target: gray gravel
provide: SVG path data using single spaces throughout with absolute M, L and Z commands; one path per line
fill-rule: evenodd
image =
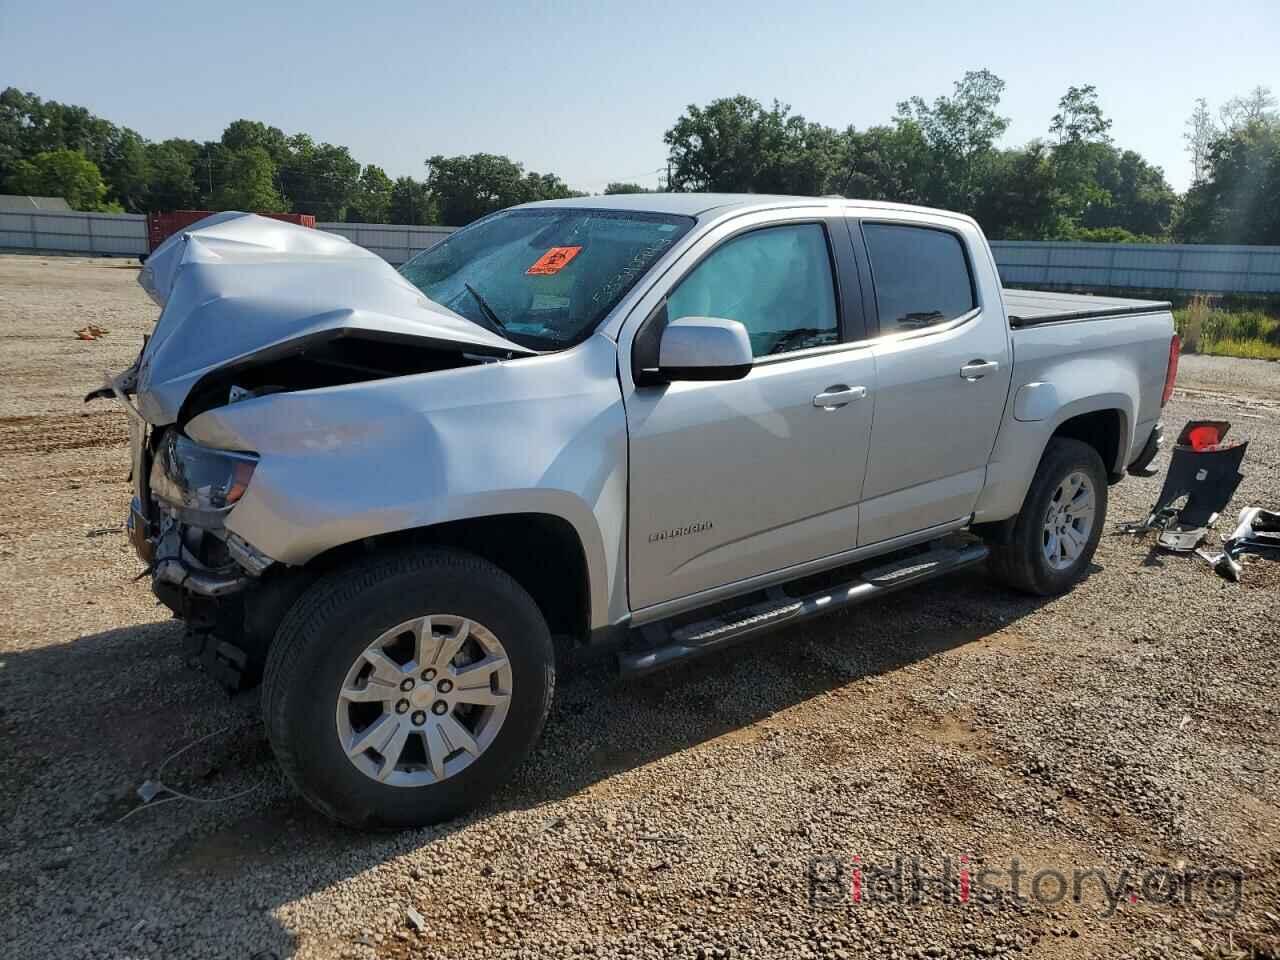
M 1178 382 L 1187 397 L 1203 392 L 1224 393 L 1238 398 L 1259 397 L 1280 400 L 1280 362 L 1197 355 L 1185 355 L 1180 358 Z
M 1240 585 L 1223 583 L 1199 560 L 1156 555 L 1126 536 L 1105 536 L 1091 577 L 1069 596 L 1046 603 L 1011 594 L 975 572 L 779 634 L 716 659 L 637 682 L 621 682 L 592 657 L 569 657 L 542 745 L 509 785 L 474 815 L 435 829 L 365 836 L 329 825 L 290 794 L 273 765 L 254 698 L 230 699 L 178 657 L 179 628 L 155 607 L 121 536 L 109 531 L 127 505 L 122 429 L 109 414 L 82 416 L 78 398 L 103 366 L 121 366 L 155 314 L 127 271 L 93 262 L 0 257 L 0 482 L 0 601 L 9 615 L 0 636 L 0 910 L 8 957 L 386 957 L 717 957 L 1232 956 L 1227 947 L 1280 950 L 1280 735 L 1275 692 L 1280 564 L 1251 563 Z M 1097 868 L 1130 877 L 1113 914 L 1095 887 L 1052 906 L 1005 895 L 944 904 L 936 884 L 925 903 L 810 904 L 807 872 L 812 858 L 857 856 L 868 869 L 917 855 L 931 875 L 967 854 L 970 867 Z M 1175 428 L 1192 416 L 1224 416 L 1253 439 L 1236 503 L 1280 506 L 1280 409 L 1266 375 L 1280 366 L 1194 357 L 1166 418 Z M 212 734 L 164 768 L 163 781 L 202 799 L 252 793 L 223 803 L 174 802 L 137 812 L 133 791 L 179 748 Z M 1141 518 L 1160 486 L 1158 477 L 1112 487 L 1111 521 Z M 1243 872 L 1239 909 L 1229 917 L 1203 887 L 1216 866 Z M 1137 879 L 1155 868 L 1192 876 L 1193 896 L 1167 904 Z M 101 342 L 70 341 L 84 308 L 113 332 Z

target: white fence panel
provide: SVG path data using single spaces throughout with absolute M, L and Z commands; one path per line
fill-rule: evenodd
M 1214 293 L 1243 292 L 1280 294 L 1280 247 L 1176 244 L 1110 244 L 1063 242 L 993 241 L 991 245 L 1003 280 L 1006 284 L 1093 288 L 1121 288 Z
M 400 265 L 422 250 L 430 248 L 452 232 L 456 228 L 436 226 L 397 225 L 330 222 L 317 224 L 317 228 L 339 234 L 381 256 L 393 265 Z
M 48 211 L 0 214 L 0 249 L 124 256 L 137 256 L 147 251 L 146 217 L 130 214 L 76 213 Z
M 1252 246 L 1155 244 L 1110 244 L 1063 242 L 995 241 L 991 245 L 1004 283 L 1020 285 L 1092 288 L 1120 288 L 1219 293 L 1224 292 L 1280 293 L 1280 246 Z M 148 251 L 145 217 L 140 215 L 33 211 L 0 213 L 0 249 L 125 256 L 137 256 Z M 329 222 L 317 224 L 320 229 L 340 234 L 397 265 L 439 242 L 456 228 L 450 227 Z

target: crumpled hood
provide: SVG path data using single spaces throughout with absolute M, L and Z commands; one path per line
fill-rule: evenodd
M 534 352 L 492 333 L 428 299 L 381 258 L 341 236 L 244 213 L 218 213 L 167 239 L 147 260 L 138 281 L 163 311 L 138 363 L 136 389 L 138 409 L 151 424 L 174 423 L 191 388 L 210 371 L 227 365 L 304 348 L 317 338 L 365 332 L 500 357 L 527 356 Z

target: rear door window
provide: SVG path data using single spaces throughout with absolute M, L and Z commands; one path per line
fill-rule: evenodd
M 863 223 L 862 228 L 868 250 L 878 308 L 881 335 L 921 329 L 957 318 L 975 309 L 976 301 L 969 264 L 961 239 L 949 231 L 901 224 Z

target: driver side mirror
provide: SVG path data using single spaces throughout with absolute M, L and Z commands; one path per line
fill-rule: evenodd
M 633 347 L 634 372 L 637 385 L 643 386 L 675 381 L 726 381 L 743 379 L 753 366 L 753 351 L 746 328 L 739 321 L 710 317 L 684 317 L 667 322 L 664 305 L 641 330 Z

